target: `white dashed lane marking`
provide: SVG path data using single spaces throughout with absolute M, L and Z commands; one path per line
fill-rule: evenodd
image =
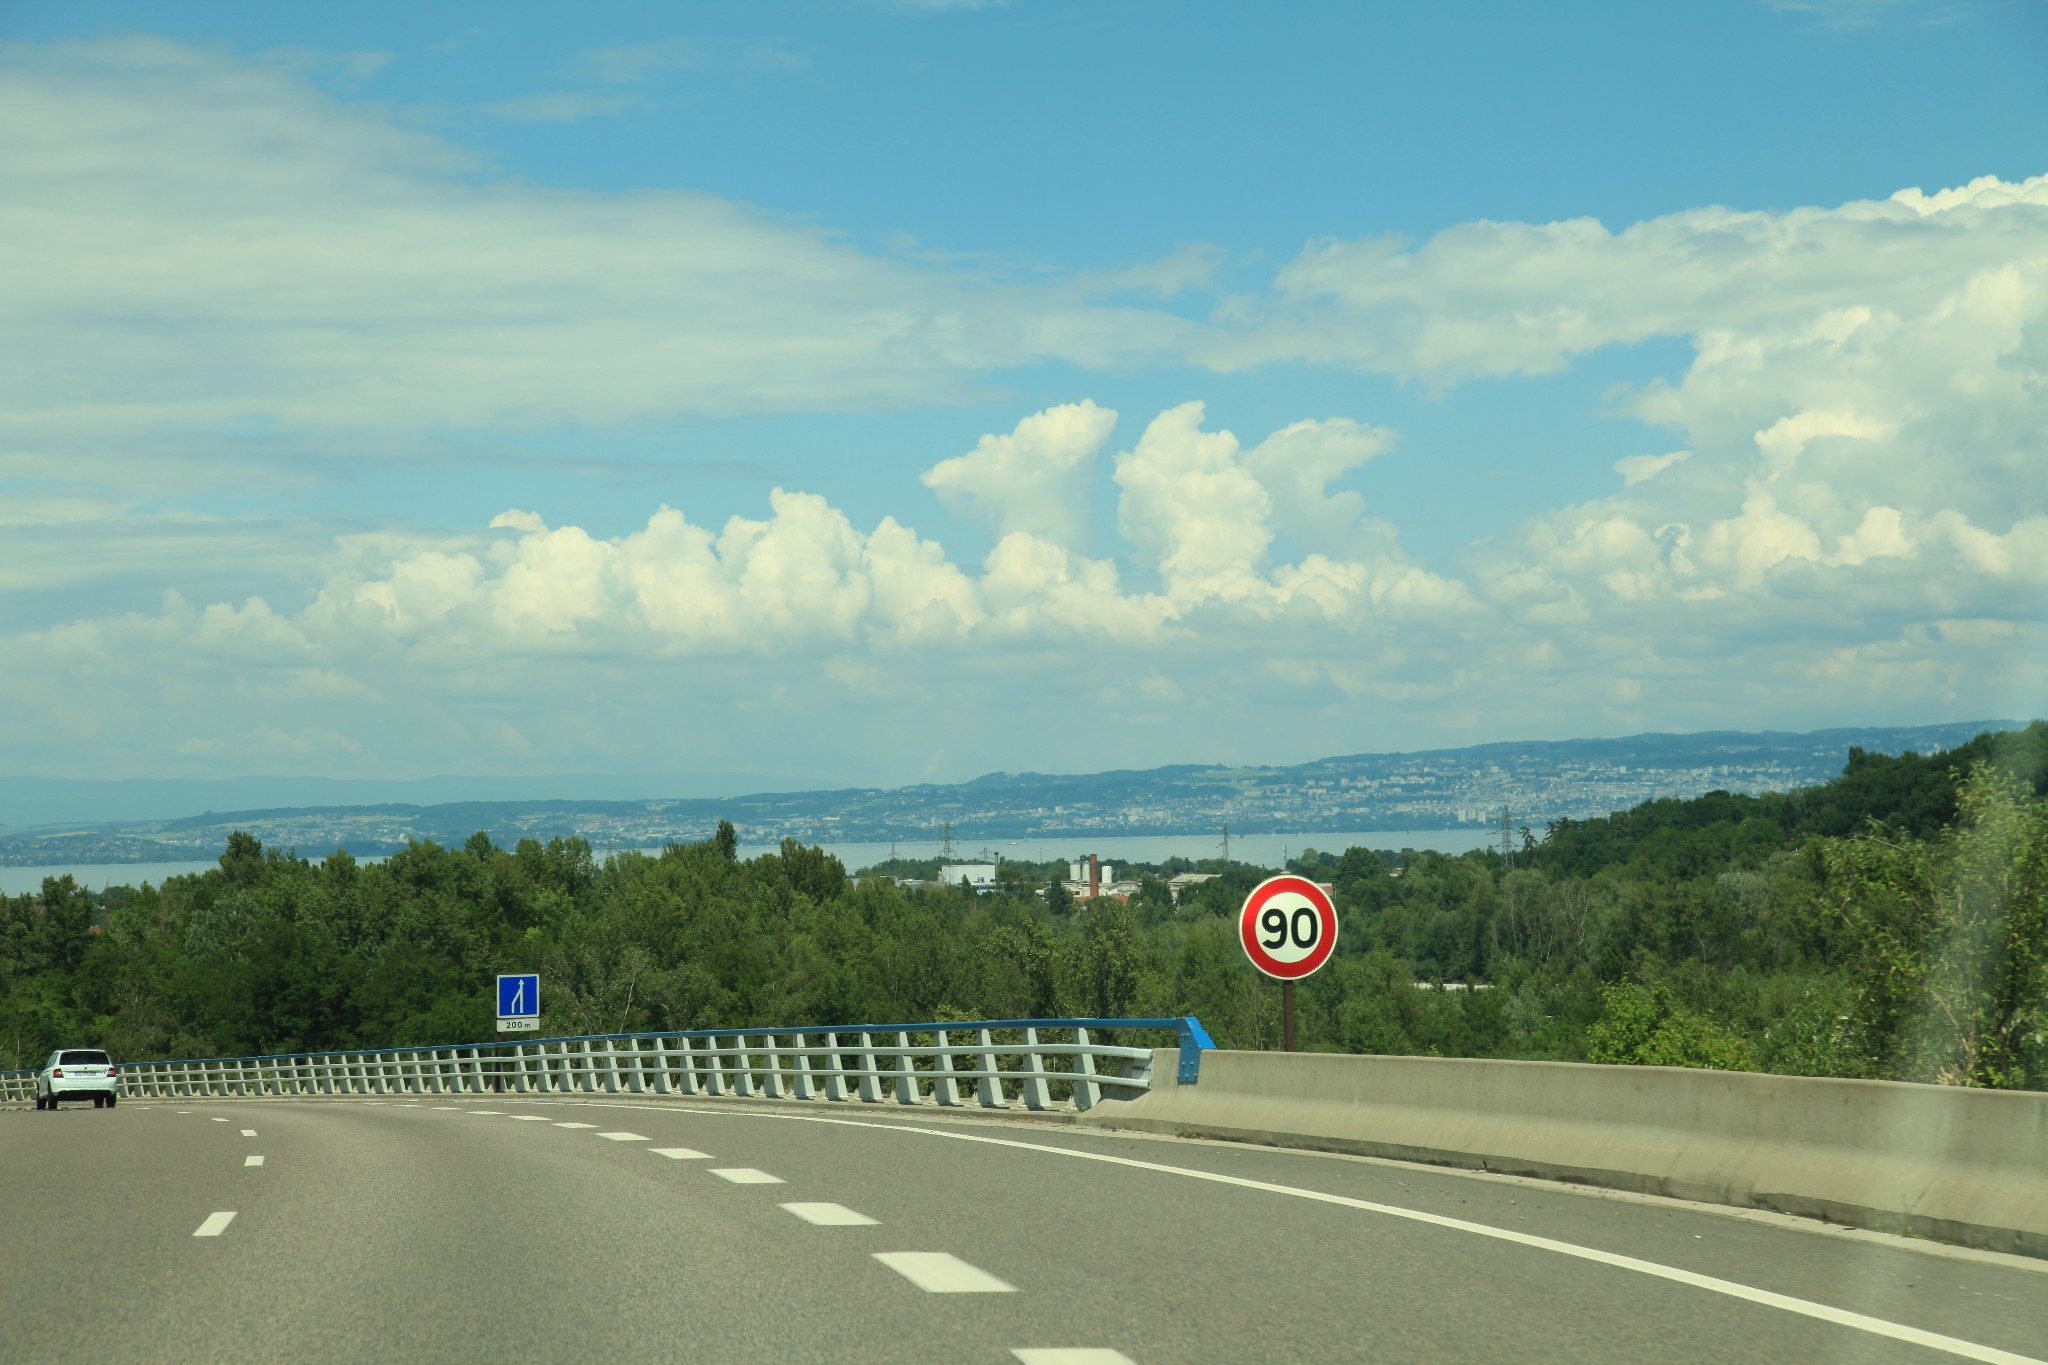
M 240 1130 L 242 1136 L 247 1137 L 257 1137 L 257 1130 L 247 1129 Z
M 821 1226 L 869 1226 L 878 1225 L 877 1220 L 835 1203 L 823 1202 L 793 1202 L 781 1204 L 781 1208 L 811 1224 Z
M 608 1140 L 623 1142 L 642 1142 L 651 1140 L 644 1136 L 629 1132 L 619 1131 L 617 1132 L 603 1132 L 595 1135 Z
M 503 1116 L 502 1111 L 465 1111 L 471 1114 L 477 1115 L 494 1116 Z
M 754 1168 L 713 1168 L 710 1173 L 734 1184 L 780 1184 L 785 1182 L 780 1178 Z
M 219 1236 L 237 1216 L 233 1211 L 211 1213 L 202 1224 L 193 1232 L 193 1237 L 212 1237 Z
M 593 1124 L 578 1122 L 558 1122 L 553 1125 L 569 1129 L 591 1129 L 597 1126 Z
M 225 1117 L 214 1117 L 212 1121 L 224 1123 L 228 1121 Z
M 265 1163 L 265 1157 L 262 1155 L 251 1155 L 246 1157 L 244 1163 L 245 1167 L 262 1167 Z
M 435 1106 L 436 1111 L 445 1112 L 459 1112 L 459 1106 Z
M 687 1160 L 710 1159 L 710 1154 L 688 1148 L 674 1147 L 650 1148 L 649 1150 L 654 1154 L 675 1160 Z
M 893 1252 L 875 1254 L 875 1259 L 902 1275 L 923 1290 L 934 1293 L 1015 1293 L 1015 1287 L 982 1270 L 944 1252 Z
M 1128 1356 L 1116 1350 L 1103 1348 L 1016 1348 L 1010 1353 L 1025 1365 L 1136 1365 Z

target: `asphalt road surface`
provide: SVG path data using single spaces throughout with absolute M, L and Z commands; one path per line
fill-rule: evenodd
M 412 1101 L 128 1101 L 116 1110 L 0 1111 L 0 1361 L 447 1361 L 1018 1362 L 1034 1365 L 1270 1361 L 1869 1362 L 2016 1361 L 2048 1355 L 2048 1264 L 1681 1204 L 1357 1159 L 861 1107 L 435 1097 Z

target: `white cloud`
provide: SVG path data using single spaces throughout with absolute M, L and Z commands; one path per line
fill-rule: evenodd
M 455 540 L 384 534 L 339 544 L 329 575 L 302 612 L 280 616 L 262 598 L 196 611 L 174 594 L 161 614 L 81 622 L 37 634 L 35 647 L 110 651 L 124 637 L 146 646 L 173 638 L 277 650 L 295 666 L 342 670 L 363 650 L 449 660 L 593 653 L 647 657 L 805 657 L 857 647 L 880 652 L 989 647 L 1022 648 L 1080 639 L 1148 647 L 1185 637 L 1194 617 L 1264 621 L 1300 616 L 1346 632 L 1369 631 L 1414 612 L 1457 609 L 1465 591 L 1384 548 L 1369 562 L 1309 552 L 1296 564 L 1270 562 L 1272 504 L 1254 467 L 1315 518 L 1350 505 L 1322 496 L 1327 478 L 1383 447 L 1390 437 L 1351 423 L 1295 424 L 1247 453 L 1230 431 L 1204 432 L 1199 402 L 1162 412 L 1116 464 L 1121 526 L 1159 587 L 1126 586 L 1115 564 L 1053 537 L 1066 501 L 1090 493 L 1073 475 L 1107 436 L 1115 414 L 1083 402 L 1027 417 L 1008 436 L 985 436 L 971 455 L 937 464 L 925 481 L 988 510 L 1004 532 L 977 574 L 952 563 L 942 547 L 889 516 L 865 533 L 819 495 L 775 489 L 765 519 L 734 516 L 713 530 L 664 505 L 637 532 L 605 539 L 518 508 L 496 515 L 485 534 Z M 1047 497 L 1046 466 L 1063 493 Z
M 646 43 L 591 50 L 583 54 L 577 63 L 578 73 L 589 78 L 617 84 L 638 83 L 668 71 L 701 68 L 709 63 L 701 45 L 679 36 Z
M 396 124 L 383 108 L 342 103 L 276 66 L 141 37 L 6 50 L 0 100 L 0 240 L 38 268 L 0 277 L 0 408 L 23 446 L 264 422 L 295 431 L 386 432 L 640 422 L 687 414 L 876 408 L 957 400 L 987 370 L 1056 355 L 1085 364 L 1157 354 L 1194 325 L 1153 311 L 1095 306 L 1069 291 L 1023 288 L 883 258 L 814 229 L 707 194 L 657 189 L 622 195 L 560 190 L 498 176 L 453 142 Z M 539 95 L 501 108 L 506 115 L 561 119 L 615 111 L 630 91 Z
M 1325 421 L 1301 421 L 1274 433 L 1245 455 L 1245 467 L 1256 477 L 1272 502 L 1276 529 L 1318 549 L 1335 549 L 1348 545 L 1362 526 L 1366 510 L 1364 498 L 1355 491 L 1328 492 L 1329 483 L 1395 448 L 1399 440 L 1393 431 L 1342 418 Z
M 1072 548 L 1084 548 L 1090 538 L 1091 518 L 1089 506 L 1095 487 L 1093 460 L 1115 426 L 1117 413 L 1087 400 L 1051 408 L 1024 419 L 1009 435 L 986 434 L 972 453 L 940 462 L 922 475 L 922 482 L 934 491 L 949 511 L 979 517 L 1002 535 L 1020 531 Z
M 1196 245 L 1122 270 L 1001 276 L 986 263 L 879 256 L 820 229 L 689 191 L 571 192 L 499 177 L 458 145 L 316 91 L 293 64 L 131 39 L 7 51 L 0 103 L 0 242 L 36 269 L 0 273 L 0 585 L 10 614 L 0 686 L 0 752 L 201 754 L 254 765 L 275 734 L 368 764 L 400 742 L 458 768 L 468 753 L 618 753 L 622 717 L 658 732 L 676 695 L 720 717 L 720 735 L 869 753 L 980 753 L 992 708 L 1017 732 L 1161 718 L 1222 744 L 1319 734 L 1371 709 L 1402 738 L 1496 737 L 1508 677 L 1519 731 L 1827 721 L 1819 699 L 1862 698 L 1874 713 L 2017 714 L 2039 704 L 2048 573 L 2048 176 L 1769 213 L 1705 207 L 1633 224 L 1468 222 L 1416 245 L 1386 239 L 1314 243 L 1257 290 L 1193 317 L 1228 254 Z M 1612 410 L 1667 430 L 1667 443 L 1613 463 L 1620 487 L 1428 564 L 1407 553 L 1372 493 L 1396 434 L 1347 417 L 1294 423 L 1250 442 L 1209 426 L 1200 402 L 1159 412 L 1112 450 L 1116 413 L 1089 400 L 1044 408 L 924 473 L 945 512 L 985 522 L 996 542 L 980 564 L 958 562 L 923 515 L 849 514 L 817 494 L 781 488 L 745 516 L 663 505 L 628 535 L 601 534 L 521 481 L 486 530 L 380 523 L 333 541 L 301 520 L 210 517 L 153 501 L 209 478 L 262 500 L 315 478 L 307 451 L 397 451 L 424 431 L 537 431 L 581 424 L 648 430 L 682 415 L 871 409 L 955 402 L 1006 369 L 1052 359 L 1095 374 L 1080 386 L 1110 397 L 1116 366 L 1165 360 L 1230 369 L 1301 362 L 1385 372 L 1446 392 L 1475 375 L 1548 375 L 1588 352 L 1663 336 L 1691 347 L 1684 372 L 1617 391 Z M 694 58 L 669 48 L 593 55 L 579 72 L 611 100 Z M 179 588 L 152 612 L 80 606 L 93 572 Z M 859 696 L 873 733 L 835 737 L 832 704 Z
M 1623 476 L 1626 485 L 1632 487 L 1653 478 L 1666 469 L 1689 458 L 1691 452 L 1680 450 L 1657 456 L 1645 455 L 1626 457 L 1615 462 L 1613 469 Z
M 1213 597 L 1236 602 L 1266 589 L 1258 573 L 1271 540 L 1271 501 L 1263 486 L 1243 465 L 1239 443 L 1230 431 L 1203 431 L 1204 405 L 1194 401 L 1162 413 L 1151 422 L 1133 449 L 1117 457 L 1114 477 L 1121 490 L 1117 527 L 1137 548 L 1140 561 L 1157 570 L 1168 596 L 1189 605 Z

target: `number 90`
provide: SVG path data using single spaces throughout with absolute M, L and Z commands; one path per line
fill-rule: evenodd
M 1290 915 L 1279 906 L 1269 906 L 1260 914 L 1261 943 L 1268 950 L 1280 949 L 1291 940 L 1296 949 L 1306 952 L 1315 946 L 1320 934 L 1320 916 L 1312 906 L 1300 906 Z

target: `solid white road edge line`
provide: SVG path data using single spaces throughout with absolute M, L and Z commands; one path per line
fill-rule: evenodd
M 232 1211 L 218 1211 L 209 1215 L 192 1235 L 196 1237 L 218 1237 L 234 1219 L 237 1215 Z
M 1815 1302 L 1617 1253 L 1431 1213 L 1292 1186 L 1130 1158 L 983 1135 L 816 1115 L 723 1110 L 691 1106 L 612 1105 L 596 1107 L 802 1122 L 893 1131 L 1035 1152 L 1144 1170 L 1363 1210 L 1517 1244 L 1658 1278 L 1991 1365 L 2048 1365 L 2048 1361 Z
M 903 1276 L 923 1290 L 933 1293 L 1015 1293 L 1015 1287 L 947 1253 L 939 1252 L 890 1252 L 874 1254 L 874 1258 Z
M 265 1157 L 262 1155 L 251 1155 L 246 1157 L 244 1163 L 245 1167 L 262 1167 L 265 1163 Z
M 821 1226 L 877 1226 L 879 1221 L 835 1203 L 823 1202 L 790 1202 L 778 1206 L 810 1224 Z

